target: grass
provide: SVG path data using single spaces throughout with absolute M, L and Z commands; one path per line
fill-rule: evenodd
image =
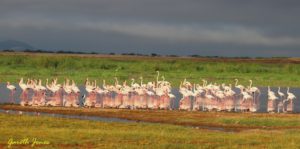
M 36 146 L 42 148 L 190 148 L 248 148 L 299 148 L 300 132 L 298 129 L 292 130 L 283 130 L 279 131 L 271 130 L 259 130 L 243 131 L 235 133 L 219 132 L 172 125 L 160 124 L 136 123 L 97 122 L 93 121 L 77 120 L 73 119 L 53 118 L 41 116 L 12 115 L 0 114 L 0 125 L 3 127 L 0 127 L 0 147 L 3 148 L 7 147 L 7 142 L 11 137 L 15 140 L 26 138 L 37 138 L 38 140 L 49 141 L 50 145 L 42 145 Z M 14 145 L 11 148 L 18 148 L 22 147 L 27 148 L 32 148 L 28 145 L 18 146 Z
M 102 109 L 96 108 L 92 109 L 82 108 L 51 107 L 24 107 L 13 105 L 1 105 L 0 108 L 8 110 L 16 110 L 38 112 L 56 113 L 60 114 L 77 115 L 87 115 L 92 116 L 111 117 L 120 118 L 132 120 L 158 123 L 171 124 L 185 126 L 202 126 L 216 128 L 222 128 L 226 130 L 237 131 L 247 130 L 254 129 L 275 130 L 284 129 L 300 129 L 300 115 L 296 114 L 281 114 L 251 113 L 237 113 L 215 112 L 192 112 L 180 111 L 148 110 L 132 110 L 110 109 Z
M 256 86 L 287 86 L 300 87 L 300 66 L 297 59 L 260 59 L 252 60 L 218 59 L 184 58 L 162 58 L 118 56 L 102 56 L 80 55 L 64 55 L 42 54 L 7 53 L 0 53 L 0 76 L 1 80 L 15 82 L 21 77 L 30 78 L 40 78 L 44 79 L 49 78 L 58 77 L 61 81 L 67 77 L 81 83 L 88 77 L 102 82 L 102 79 L 106 79 L 110 83 L 114 81 L 113 79 L 115 75 L 121 80 L 129 80 L 135 77 L 137 81 L 140 76 L 143 76 L 145 81 L 151 81 L 155 80 L 157 69 L 169 81 L 173 83 L 173 86 L 178 86 L 181 80 L 185 78 L 193 82 L 200 82 L 202 78 L 213 82 L 224 83 L 222 82 L 234 84 L 234 78 L 239 78 L 242 84 L 248 84 L 251 78 Z

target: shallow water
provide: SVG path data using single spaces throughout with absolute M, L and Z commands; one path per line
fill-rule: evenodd
M 260 87 L 258 88 L 262 91 L 261 92 L 259 99 L 259 103 L 258 112 L 267 112 L 267 87 Z M 0 103 L 5 103 L 9 102 L 9 91 L 4 83 L 0 83 Z M 179 108 L 179 101 L 182 97 L 178 89 L 174 88 L 173 87 L 172 92 L 176 97 L 173 104 L 172 108 L 177 109 Z M 17 89 L 15 96 L 16 103 L 19 103 L 20 101 L 19 97 L 21 93 L 21 90 L 18 85 L 14 85 L 18 88 Z M 290 92 L 294 93 L 296 97 L 300 97 L 300 88 L 290 88 Z M 295 107 L 294 112 L 300 112 L 300 102 L 297 98 L 294 102 L 295 103 Z M 81 94 L 80 98 L 81 97 L 85 94 L 86 94 L 86 92 L 83 86 L 80 86 Z M 276 93 L 277 93 L 278 88 L 272 88 L 270 89 Z M 281 91 L 282 92 L 286 94 L 286 88 L 282 88 Z M 80 103 L 84 102 L 83 101 L 82 97 L 80 100 Z

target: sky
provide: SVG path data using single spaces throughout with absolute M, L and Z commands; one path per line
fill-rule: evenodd
M 7 40 L 16 40 L 28 43 L 36 48 L 48 50 L 63 50 L 105 53 L 135 53 L 148 54 L 155 53 L 167 55 L 178 55 L 231 56 L 269 57 L 278 56 L 300 56 L 300 0 L 193 0 L 0 0 L 0 41 Z

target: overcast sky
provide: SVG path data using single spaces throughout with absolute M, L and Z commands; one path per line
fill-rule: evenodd
M 150 54 L 151 53 L 185 55 L 197 54 L 202 55 L 235 56 L 300 56 L 300 0 L 254 0 L 0 0 L 0 40 L 18 40 L 28 43 L 37 48 L 51 50 L 95 51 L 101 53 L 115 52 L 118 53 L 126 53 L 130 52 Z

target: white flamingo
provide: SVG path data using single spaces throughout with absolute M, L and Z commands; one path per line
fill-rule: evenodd
M 279 90 L 282 88 L 278 87 L 278 91 L 277 92 L 281 99 L 283 99 L 285 97 L 284 93 Z
M 290 100 L 296 99 L 296 96 L 288 90 L 290 90 L 289 86 L 288 88 L 287 91 L 287 99 Z
M 279 90 L 282 88 L 278 87 L 278 91 L 277 92 L 280 98 L 280 102 L 279 102 L 277 111 L 279 114 L 280 110 L 284 111 L 284 97 L 285 97 L 284 93 Z
M 7 86 L 6 84 L 7 89 L 11 90 L 10 91 L 10 100 L 9 98 L 10 102 L 14 103 L 14 96 L 16 89 L 17 88 L 13 85 L 9 83 L 11 82 L 7 82 Z
M 237 79 L 235 79 L 236 83 L 235 81 L 235 87 L 239 89 L 240 89 L 241 92 L 242 90 L 244 87 L 245 86 L 241 85 L 238 84 L 239 80 Z

